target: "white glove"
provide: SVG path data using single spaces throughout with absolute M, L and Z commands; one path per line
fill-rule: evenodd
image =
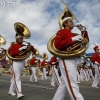
M 45 63 L 45 65 L 47 64 L 49 63 Z
M 86 27 L 84 26 L 81 25 L 83 24 L 77 23 L 75 26 L 81 31 L 86 31 Z
M 35 61 L 36 64 L 38 61 Z
M 24 47 L 19 48 L 19 51 L 23 51 L 22 50 L 27 48 L 27 46 L 22 46 Z
M 79 35 L 72 37 L 72 39 L 73 42 L 77 41 L 80 41 L 84 38 L 80 35 Z
M 52 62 L 52 64 L 55 64 L 55 62 Z
M 95 61 L 94 63 L 98 65 L 99 63 Z
M 2 50 L 0 50 L 0 55 L 2 52 Z

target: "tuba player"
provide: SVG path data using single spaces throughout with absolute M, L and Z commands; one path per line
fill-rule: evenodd
M 37 55 L 33 54 L 32 57 L 29 62 L 30 64 L 31 69 L 32 73 L 30 77 L 30 81 L 33 82 L 34 79 L 34 82 L 38 82 L 38 80 L 36 75 L 36 71 L 38 66 L 38 59 L 37 61 L 36 56 Z
M 13 61 L 12 68 L 12 75 L 10 88 L 8 93 L 13 96 L 15 96 L 16 94 L 15 93 L 15 89 L 17 94 L 17 97 L 18 99 L 24 96 L 22 93 L 21 86 L 21 78 L 20 78 L 23 68 L 25 64 L 25 60 L 19 60 L 17 61 Z M 18 55 L 20 51 L 24 50 L 28 47 L 24 45 L 23 44 L 23 36 L 16 34 L 16 43 L 12 44 L 9 50 L 10 55 L 13 57 Z M 35 47 L 31 46 L 31 51 L 34 52 L 35 52 L 34 48 Z
M 67 89 L 70 95 L 71 100 L 84 100 L 84 99 L 80 92 L 79 91 L 79 87 L 77 83 L 77 79 L 76 75 L 77 69 L 77 63 L 76 59 L 77 57 L 74 58 L 72 58 L 68 59 L 70 58 L 62 59 L 60 57 L 59 62 L 59 64 L 61 72 L 63 79 L 63 80 L 59 86 L 55 94 L 53 99 L 51 100 L 64 100 L 65 97 L 67 93 Z M 64 29 L 59 30 L 56 35 L 54 39 L 54 45 L 56 48 L 57 49 L 61 51 L 62 51 L 66 50 L 66 46 L 67 47 L 74 44 L 75 42 L 80 41 L 84 38 L 80 35 L 77 35 L 71 32 L 71 30 L 72 30 L 74 26 L 73 22 L 72 17 L 65 17 L 64 19 L 63 17 L 62 23 L 62 27 L 63 25 Z M 86 35 L 88 39 L 88 37 L 87 32 L 85 27 L 79 24 L 77 24 L 77 27 L 82 33 L 85 32 L 85 37 Z

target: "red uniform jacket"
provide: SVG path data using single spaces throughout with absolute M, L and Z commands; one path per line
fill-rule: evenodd
M 100 65 L 100 57 L 98 53 L 96 51 L 92 56 L 91 60 L 92 60 L 93 63 L 95 63 L 95 61 L 99 63 Z
M 62 51 L 66 49 L 67 46 L 70 46 L 74 44 L 73 40 L 72 42 L 72 37 L 73 37 L 77 35 L 75 34 L 70 31 L 66 29 L 62 29 L 58 31 L 54 40 L 54 44 L 56 48 Z M 84 37 L 87 37 L 89 42 L 89 39 L 86 31 L 86 35 L 85 33 Z
M 30 60 L 30 64 L 33 65 L 34 68 L 34 66 L 37 67 L 36 64 L 37 66 L 37 59 L 33 58 Z
M 13 56 L 17 56 L 19 53 L 20 52 L 19 49 L 20 48 L 23 46 L 25 46 L 17 43 L 16 44 L 12 44 L 9 50 L 12 57 Z M 31 46 L 32 53 L 33 52 L 35 51 L 33 46 Z
M 46 66 L 47 64 L 48 66 L 48 64 L 44 59 L 41 63 L 41 65 L 44 69 Z
M 57 60 L 55 56 L 51 57 L 49 64 L 50 62 L 50 65 L 56 65 L 57 64 Z M 52 63 L 55 62 L 54 64 Z

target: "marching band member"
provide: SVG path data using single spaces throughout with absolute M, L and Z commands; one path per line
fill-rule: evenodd
M 89 58 L 87 59 L 89 63 L 88 66 L 88 72 L 89 78 L 88 78 L 90 81 L 91 77 L 94 81 L 93 71 L 92 73 L 93 66 L 92 68 L 92 63 Z
M 92 84 L 92 87 L 96 88 L 100 88 L 97 86 L 99 80 L 100 72 L 99 68 L 100 66 L 100 59 L 99 52 L 99 48 L 100 47 L 96 46 L 94 48 L 95 53 L 92 55 L 92 61 L 94 65 L 95 71 L 95 76 L 94 80 Z
M 87 80 L 88 82 L 88 68 L 85 64 L 84 69 L 84 76 L 86 77 L 84 77 L 86 82 Z
M 12 75 L 10 88 L 8 93 L 12 95 L 13 96 L 15 96 L 16 94 L 15 93 L 15 89 L 16 89 L 17 97 L 18 99 L 24 96 L 22 93 L 21 86 L 21 78 L 20 78 L 23 68 L 25 64 L 25 60 L 21 60 L 15 61 L 14 59 L 12 66 Z M 16 43 L 12 44 L 9 50 L 10 55 L 14 57 L 15 56 L 19 54 L 19 52 L 27 48 L 27 46 L 25 46 L 21 43 L 23 43 L 23 37 L 18 35 L 16 35 Z M 31 46 L 31 51 L 34 52 L 34 48 L 35 47 Z
M 2 54 L 3 49 L 0 48 L 0 54 Z M 0 61 L 0 68 L 2 68 L 2 61 Z M 0 75 L 1 77 L 1 73 L 0 71 Z
M 82 65 L 84 65 L 84 61 L 82 56 L 80 61 L 79 59 L 79 64 L 78 65 L 80 69 L 79 71 L 80 73 L 80 81 L 84 81 L 84 78 L 83 74 L 84 76 L 83 70 L 84 66 Z
M 3 68 L 4 68 L 4 64 L 6 61 L 6 55 L 5 58 L 3 58 L 0 62 L 0 67 Z M 6 49 L 2 48 L 0 48 L 0 56 L 3 52 L 4 50 L 6 53 Z
M 67 91 L 67 89 L 70 95 L 71 100 L 84 100 L 83 97 L 79 91 L 79 87 L 77 83 L 77 78 L 76 74 L 77 66 L 76 60 L 77 62 L 77 58 L 73 58 L 67 59 L 69 58 L 63 59 L 60 58 L 59 63 L 60 68 L 62 76 L 63 76 L 63 80 L 59 86 L 55 94 L 53 99 L 51 100 L 64 100 L 64 99 L 66 95 Z M 54 39 L 54 43 L 55 47 L 61 51 L 67 50 L 66 49 L 66 47 L 71 45 L 75 43 L 77 41 L 81 41 L 83 39 L 81 35 L 76 35 L 70 31 L 73 29 L 73 24 L 72 17 L 65 17 L 62 21 L 62 27 L 63 25 L 64 29 L 59 30 L 56 35 Z M 88 38 L 87 34 L 86 29 L 84 26 L 80 25 L 77 24 L 77 27 L 82 33 L 85 32 L 85 36 Z
M 86 63 L 87 70 L 86 71 L 87 76 L 87 80 L 90 80 L 90 77 L 94 78 L 93 77 L 93 76 L 91 72 L 93 71 L 90 69 L 90 63 L 91 63 L 89 58 L 87 58 Z
M 44 57 L 42 63 L 41 61 L 41 66 L 43 71 L 41 79 L 44 80 L 44 79 L 47 80 L 48 79 L 46 73 L 46 68 L 48 65 L 48 63 Z
M 0 54 L 2 54 L 3 49 L 0 48 Z M 2 61 L 0 61 L 0 68 L 2 68 Z
M 57 68 L 54 67 L 56 67 L 58 62 L 57 61 L 56 57 L 54 55 L 52 58 L 51 56 L 50 63 L 50 64 L 52 68 L 52 75 L 51 82 L 51 86 L 55 87 L 55 81 L 57 81 L 57 84 L 60 85 L 61 81 L 59 76 Z
M 89 81 L 91 77 L 94 81 L 94 77 L 92 72 L 92 68 L 90 66 L 89 69 Z
M 32 57 L 32 59 L 30 59 L 30 64 L 31 70 L 32 72 L 30 77 L 30 81 L 33 82 L 34 79 L 34 83 L 35 82 L 39 81 L 37 79 L 36 73 L 37 67 L 37 62 L 38 62 L 36 58 L 36 55 L 33 54 Z

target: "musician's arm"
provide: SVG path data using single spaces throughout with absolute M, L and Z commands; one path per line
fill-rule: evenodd
M 19 52 L 19 48 L 15 45 L 12 45 L 10 48 L 10 53 L 13 57 L 14 56 L 18 55 L 20 51 Z
M 54 43 L 55 47 L 60 50 L 64 48 L 69 45 L 72 45 L 73 43 L 72 38 L 67 36 L 69 34 L 61 34 L 59 31 L 56 35 Z

